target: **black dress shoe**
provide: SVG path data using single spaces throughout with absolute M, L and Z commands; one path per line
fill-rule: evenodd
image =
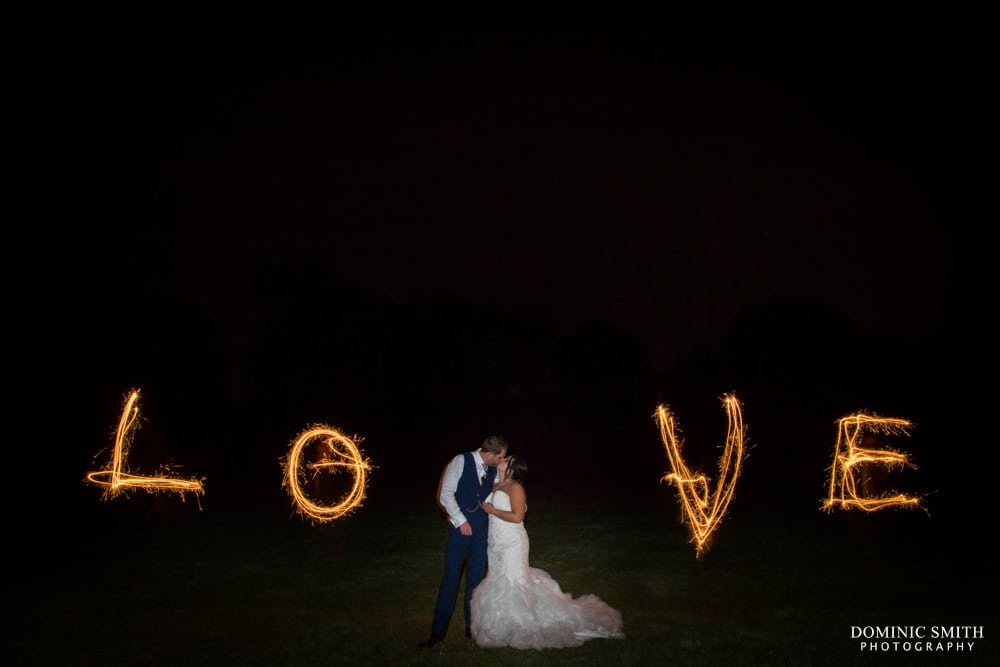
M 465 635 L 467 638 L 471 638 L 472 636 L 471 630 L 467 629 L 466 628 Z
M 425 641 L 419 643 L 418 647 L 426 648 L 430 648 L 443 640 L 444 638 L 432 635 Z

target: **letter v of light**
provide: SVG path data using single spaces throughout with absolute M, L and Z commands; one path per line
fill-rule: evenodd
M 672 472 L 661 478 L 676 484 L 682 505 L 684 521 L 689 524 L 692 534 L 692 542 L 696 548 L 696 555 L 700 557 L 707 547 L 709 538 L 719 525 L 733 496 L 743 459 L 745 433 L 740 405 L 735 396 L 726 395 L 721 399 L 728 417 L 728 430 L 723 453 L 719 460 L 719 474 L 714 490 L 710 490 L 707 478 L 703 475 L 693 473 L 684 462 L 681 452 L 682 441 L 678 437 L 675 419 L 667 406 L 658 404 L 655 416 L 671 467 Z

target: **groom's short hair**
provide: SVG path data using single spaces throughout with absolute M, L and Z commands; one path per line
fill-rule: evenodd
M 496 435 L 490 435 L 482 442 L 481 450 L 496 454 L 501 454 L 509 449 L 507 441 L 502 436 Z

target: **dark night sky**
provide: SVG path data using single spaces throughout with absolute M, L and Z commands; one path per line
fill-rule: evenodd
M 178 295 L 207 309 L 237 346 L 257 315 L 247 298 L 247 278 L 260 264 L 280 258 L 321 263 L 373 296 L 403 299 L 440 292 L 509 309 L 528 308 L 563 328 L 605 319 L 647 342 L 657 363 L 666 364 L 720 333 L 732 318 L 767 301 L 806 296 L 844 313 L 868 331 L 913 340 L 940 327 L 964 227 L 963 162 L 971 157 L 960 118 L 976 114 L 977 82 L 914 36 L 886 34 L 873 27 L 844 34 L 770 27 L 645 25 L 643 17 L 477 15 L 464 17 L 355 19 L 362 25 L 279 35 L 153 34 L 101 45 L 82 86 L 97 104 L 97 128 L 81 127 L 96 143 L 80 157 L 108 169 L 98 185 L 105 219 L 122 225 L 133 246 L 162 246 L 164 267 L 150 267 L 141 251 L 136 255 L 138 280 L 165 281 Z
M 207 424 L 213 399 L 259 418 L 267 396 L 297 387 L 351 403 L 328 383 L 349 382 L 386 402 L 408 402 L 446 356 L 406 367 L 408 388 L 398 397 L 385 378 L 360 380 L 369 358 L 410 358 L 497 327 L 507 336 L 503 354 L 482 343 L 498 383 L 516 375 L 523 400 L 502 407 L 513 412 L 560 390 L 525 390 L 523 384 L 569 386 L 572 378 L 604 378 L 585 363 L 615 367 L 614 341 L 630 348 L 649 378 L 620 388 L 639 408 L 655 462 L 662 458 L 648 418 L 657 399 L 704 404 L 714 420 L 721 392 L 769 385 L 704 358 L 744 349 L 733 339 L 749 329 L 785 370 L 808 358 L 832 357 L 824 371 L 875 376 L 904 368 L 906 377 L 958 378 L 957 366 L 986 363 L 981 308 L 986 302 L 985 181 L 991 119 L 985 27 L 973 17 L 746 17 L 680 22 L 664 14 L 597 10 L 560 13 L 498 11 L 334 15 L 301 27 L 176 19 L 53 35 L 40 119 L 55 126 L 55 170 L 62 194 L 54 204 L 65 223 L 66 278 L 53 292 L 80 330 L 67 351 L 74 390 L 86 395 L 70 413 L 83 442 L 128 389 L 148 381 L 154 418 Z M 493 392 L 469 390 L 485 370 L 454 368 L 437 399 L 462 403 L 412 427 L 430 442 L 460 410 L 476 438 L 475 417 L 489 415 Z M 342 411 L 278 409 L 268 426 L 289 436 L 306 420 L 330 421 L 369 435 L 375 454 L 392 457 L 400 445 L 380 445 L 373 397 Z M 824 429 L 848 409 L 905 410 L 925 417 L 936 396 L 885 397 L 877 378 L 868 393 L 842 392 L 813 408 Z M 349 371 L 331 361 L 310 381 L 285 376 L 324 343 L 363 347 Z M 560 373 L 503 370 L 568 342 L 578 343 L 576 366 L 564 360 Z M 526 416 L 507 429 L 523 439 L 561 432 L 548 421 Z M 844 367 L 850 352 L 828 353 L 843 340 L 830 324 L 851 332 L 850 350 L 869 349 L 861 370 Z M 607 403 L 609 386 L 595 398 L 582 397 L 566 414 L 595 415 L 589 400 Z M 469 444 L 436 439 L 431 464 Z M 866 365 L 888 349 L 903 350 L 896 365 Z M 85 448 L 87 457 L 104 445 L 102 431 Z M 154 386 L 178 387 L 204 372 L 191 391 Z M 509 352 L 511 336 L 530 352 Z M 455 365 L 484 359 L 472 350 Z M 178 456 L 199 459 L 193 445 Z

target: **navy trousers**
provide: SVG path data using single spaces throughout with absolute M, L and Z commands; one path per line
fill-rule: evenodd
M 438 592 L 431 632 L 433 636 L 442 638 L 446 636 L 457 598 L 463 567 L 465 571 L 464 615 L 466 632 L 471 629 L 470 606 L 472 592 L 482 581 L 485 576 L 487 564 L 487 531 L 486 526 L 473 530 L 473 536 L 463 536 L 459 529 L 449 524 L 449 534 L 445 551 L 445 572 Z

